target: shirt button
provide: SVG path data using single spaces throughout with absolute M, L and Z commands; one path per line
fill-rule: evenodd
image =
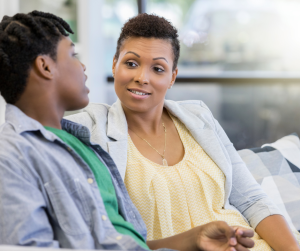
M 117 240 L 121 240 L 122 238 L 122 236 L 117 236 L 116 238 Z
M 102 219 L 105 221 L 107 218 L 105 215 L 102 215 Z
M 92 178 L 88 178 L 87 180 L 89 184 L 92 184 L 93 183 L 93 179 Z
M 132 211 L 130 211 L 131 216 L 134 218 L 136 218 L 134 212 Z
M 67 147 L 67 149 L 70 153 L 72 151 L 71 148 Z

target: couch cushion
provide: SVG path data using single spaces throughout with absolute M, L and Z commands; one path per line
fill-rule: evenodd
M 293 134 L 284 137 L 271 144 L 266 144 L 259 148 L 246 149 L 238 151 L 241 157 L 256 180 L 261 185 L 263 189 L 274 202 L 282 212 L 292 229 L 300 231 L 300 153 L 300 141 L 297 134 Z

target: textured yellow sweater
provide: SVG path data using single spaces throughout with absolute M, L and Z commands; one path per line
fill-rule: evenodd
M 128 153 L 127 168 L 125 178 L 125 184 L 129 194 L 133 202 L 141 214 L 146 224 L 148 233 L 147 240 L 154 240 L 168 237 L 189 230 L 194 227 L 213 221 L 220 220 L 226 221 L 230 226 L 241 226 L 252 229 L 237 210 L 223 210 L 225 177 L 223 173 L 195 140 L 183 124 L 177 118 L 172 117 L 181 139 L 185 150 L 184 158 L 177 165 L 166 167 L 155 163 L 142 156 L 133 143 L 128 134 Z M 253 238 L 255 242 L 255 246 L 253 250 L 258 251 L 271 250 L 268 244 L 256 233 Z

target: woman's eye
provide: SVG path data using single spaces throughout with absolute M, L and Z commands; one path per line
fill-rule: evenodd
M 164 69 L 158 67 L 154 67 L 154 70 L 158 72 L 164 72 Z
M 138 65 L 136 63 L 132 62 L 128 61 L 130 62 L 126 62 L 126 64 L 130 67 L 135 67 Z

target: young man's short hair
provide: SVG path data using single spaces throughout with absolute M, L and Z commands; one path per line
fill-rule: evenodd
M 16 103 L 23 92 L 25 90 L 27 78 L 32 64 L 38 55 L 49 55 L 54 61 L 56 58 L 57 44 L 63 36 L 68 36 L 68 32 L 73 34 L 73 32 L 69 25 L 62 19 L 52 14 L 38 11 L 34 11 L 27 14 L 17 14 L 12 17 L 4 16 L 0 24 L 0 91 L 6 102 L 12 104 Z

